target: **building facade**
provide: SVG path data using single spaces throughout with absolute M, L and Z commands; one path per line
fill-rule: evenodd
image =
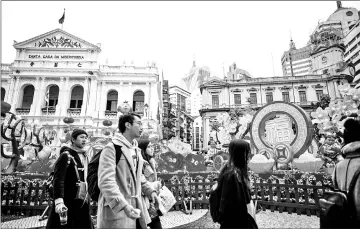
M 285 76 L 298 76 L 305 75 L 309 74 L 311 67 L 310 50 L 310 46 L 306 46 L 302 48 L 298 49 L 297 50 L 294 42 L 291 38 L 290 43 L 290 47 L 289 51 L 285 51 L 281 59 L 283 74 Z
M 218 114 L 230 111 L 230 109 L 250 107 L 256 109 L 258 109 L 265 105 L 274 101 L 283 101 L 292 103 L 300 106 L 309 113 L 314 110 L 314 104 L 320 100 L 321 95 L 328 94 L 332 98 L 341 98 L 338 89 L 339 84 L 346 81 L 344 75 L 340 74 L 338 75 L 310 75 L 290 77 L 285 77 L 250 78 L 239 80 L 224 80 L 219 78 L 213 77 L 200 86 L 202 92 L 203 100 L 202 108 L 200 112 L 202 118 L 203 132 L 203 147 L 206 148 L 209 141 L 210 131 L 210 123 L 215 120 Z
M 352 64 L 354 68 L 354 77 L 357 82 L 360 78 L 360 20 L 356 20 L 358 21 L 353 24 L 353 26 L 350 31 L 346 34 L 345 39 L 344 46 L 345 44 L 345 50 L 344 59 L 347 64 Z
M 94 45 L 60 29 L 57 29 L 22 42 L 14 42 L 14 47 L 16 51 L 16 58 L 12 64 L 2 64 L 1 75 L 2 86 L 1 91 L 1 98 L 12 105 L 12 112 L 27 119 L 29 124 L 36 123 L 42 125 L 48 124 L 61 134 L 60 130 L 68 126 L 62 121 L 66 117 L 71 117 L 75 120 L 72 125 L 79 128 L 85 128 L 96 135 L 102 135 L 102 131 L 107 128 L 101 123 L 107 119 L 112 120 L 114 130 L 117 126 L 118 106 L 124 102 L 128 102 L 131 106 L 133 111 L 149 119 L 157 120 L 159 105 L 159 76 L 158 69 L 154 63 L 143 66 L 136 66 L 132 63 L 124 62 L 118 66 L 100 65 L 97 60 L 101 52 L 100 44 Z

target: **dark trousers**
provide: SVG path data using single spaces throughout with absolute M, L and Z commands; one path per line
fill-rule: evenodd
M 148 226 L 152 229 L 162 229 L 162 225 L 160 219 L 160 217 L 158 216 L 154 218 L 153 218 L 151 222 L 151 223 L 148 224 Z

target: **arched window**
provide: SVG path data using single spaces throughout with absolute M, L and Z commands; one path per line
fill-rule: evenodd
M 83 102 L 83 98 L 84 90 L 82 86 L 75 86 L 72 90 L 71 96 L 70 107 L 71 108 L 81 108 Z
M 27 85 L 24 89 L 23 93 L 23 97 L 22 104 L 21 108 L 30 108 L 32 104 L 34 95 L 34 90 L 35 90 L 33 85 Z
M 133 96 L 133 111 L 138 112 L 143 112 L 144 108 L 144 92 L 140 91 L 136 91 Z
M 4 101 L 5 95 L 5 90 L 2 86 L 1 88 L 1 101 Z
M 51 87 L 50 85 L 49 92 L 49 101 L 48 106 L 53 107 L 55 107 L 58 103 L 59 91 L 59 87 L 56 85 L 52 85 Z
M 106 111 L 116 111 L 117 107 L 118 99 L 118 92 L 113 90 L 114 91 L 110 91 L 107 95 L 107 100 Z

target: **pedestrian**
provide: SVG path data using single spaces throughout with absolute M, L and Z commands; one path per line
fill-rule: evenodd
M 241 139 L 230 141 L 229 150 L 229 159 L 220 172 L 218 179 L 218 184 L 221 191 L 220 205 L 219 210 L 221 218 L 220 224 L 222 228 L 257 228 L 256 222 L 254 220 L 248 213 L 247 206 L 251 200 L 249 185 L 248 168 L 248 163 L 251 153 L 249 143 Z
M 54 202 L 50 210 L 50 214 L 47 223 L 46 228 L 94 228 L 90 214 L 89 199 L 87 196 L 86 183 L 80 183 L 82 182 L 86 182 L 87 170 L 89 159 L 85 152 L 84 147 L 87 141 L 87 132 L 81 129 L 74 129 L 71 135 L 71 146 L 69 147 L 65 146 L 60 149 L 60 154 L 54 167 L 53 184 L 53 196 Z M 60 222 L 60 213 L 67 208 L 67 220 Z M 66 225 L 62 225 L 65 221 Z
M 342 155 L 345 158 L 336 165 L 332 178 L 333 178 L 333 183 L 336 189 L 340 189 L 342 191 L 348 191 L 349 189 L 350 183 L 355 173 L 360 167 L 360 121 L 356 119 L 350 118 L 344 122 L 343 142 Z M 356 228 L 360 228 L 360 175 L 356 181 L 354 191 L 351 198 L 354 202 L 347 203 L 356 210 L 356 215 L 354 211 L 354 214 L 356 217 L 353 227 Z
M 159 181 L 157 181 L 156 167 L 156 163 L 154 157 L 154 145 L 148 140 L 143 140 L 139 141 L 139 148 L 141 149 L 141 153 L 144 160 L 143 173 L 147 181 L 152 182 L 154 187 L 157 192 L 159 192 L 161 185 Z M 149 214 L 151 218 L 151 222 L 147 225 L 152 229 L 162 229 L 162 225 L 159 216 L 162 215 L 159 209 L 156 208 L 153 202 L 150 202 L 146 196 L 144 198 L 147 205 L 147 207 Z
M 120 115 L 118 126 L 119 132 L 112 138 L 112 142 L 106 145 L 100 156 L 98 172 L 98 185 L 100 192 L 98 201 L 97 222 L 97 228 L 147 228 L 147 224 L 151 223 L 151 219 L 147 210 L 141 194 L 142 193 L 154 201 L 158 207 L 159 199 L 156 192 L 145 178 L 142 172 L 144 162 L 137 142 L 134 138 L 139 138 L 142 130 L 142 125 L 140 116 L 133 114 Z M 117 153 L 115 148 L 122 150 L 119 162 L 115 164 Z

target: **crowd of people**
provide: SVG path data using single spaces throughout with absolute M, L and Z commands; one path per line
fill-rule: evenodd
M 154 146 L 149 140 L 136 141 L 140 136 L 142 129 L 141 117 L 135 114 L 128 114 L 120 116 L 118 124 L 118 132 L 112 137 L 112 141 L 100 152 L 97 183 L 100 193 L 96 200 L 98 204 L 97 215 L 97 228 L 162 228 L 160 217 L 162 213 L 159 209 L 160 199 L 158 194 L 161 185 L 157 180 L 156 167 L 154 157 Z M 90 159 L 83 150 L 88 136 L 85 130 L 76 130 L 72 131 L 71 146 L 62 148 L 54 168 L 53 191 L 53 202 L 46 228 L 94 228 L 91 218 L 89 205 L 90 199 L 87 193 L 87 183 L 88 167 Z M 211 198 L 218 201 L 218 207 L 215 222 L 219 222 L 222 228 L 257 228 L 255 219 L 249 212 L 249 207 L 251 203 L 250 188 L 248 172 L 248 164 L 251 154 L 250 146 L 247 141 L 239 139 L 231 142 L 229 146 L 229 160 L 222 169 L 217 180 L 217 185 L 212 188 L 219 193 L 219 198 Z M 345 122 L 343 154 L 345 159 L 337 165 L 333 177 L 334 183 L 338 189 L 345 191 L 349 190 L 350 181 L 360 165 L 360 122 L 354 119 L 350 119 Z M 353 203 L 348 203 L 355 206 L 357 220 L 355 224 L 360 228 L 360 180 L 358 177 L 352 197 Z M 116 158 L 119 152 L 121 156 L 118 161 Z

